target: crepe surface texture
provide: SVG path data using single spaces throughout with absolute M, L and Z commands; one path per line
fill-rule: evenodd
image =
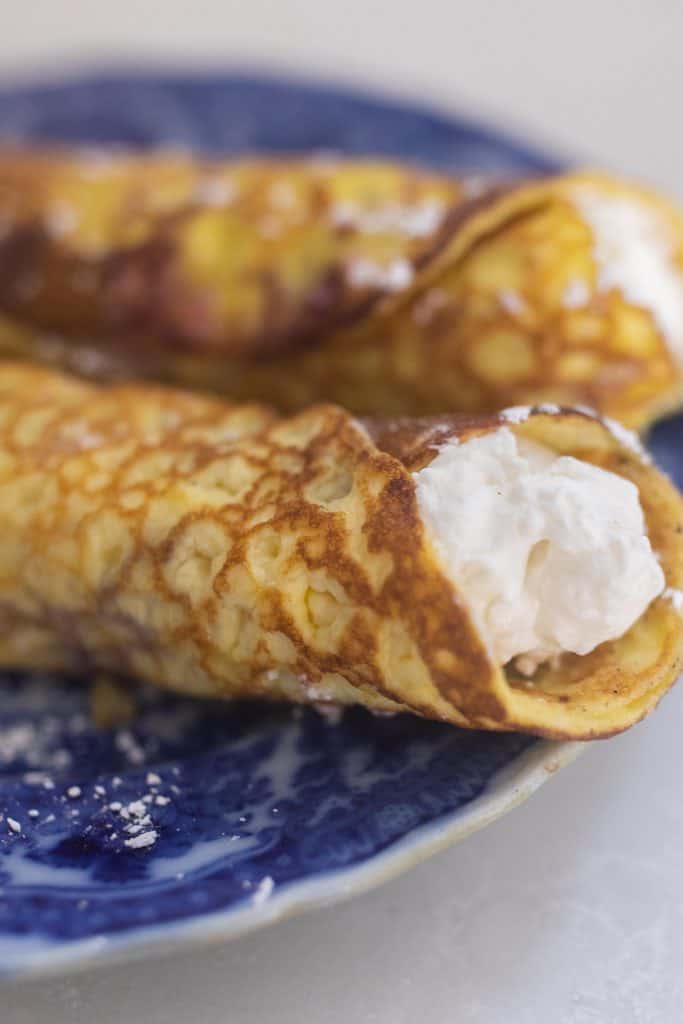
M 357 703 L 378 711 L 407 711 L 468 727 L 523 730 L 556 737 L 592 738 L 621 731 L 650 711 L 678 674 L 683 626 L 677 602 L 683 579 L 683 519 L 680 496 L 667 480 L 603 422 L 585 413 L 547 409 L 504 417 L 449 417 L 438 420 L 358 420 L 338 407 L 321 405 L 285 418 L 257 404 L 231 405 L 210 397 L 142 385 L 102 388 L 30 364 L 6 363 L 0 371 L 0 662 L 5 667 L 118 673 L 203 697 L 253 697 L 333 704 Z M 529 680 L 495 665 L 456 585 L 444 571 L 418 510 L 415 476 L 447 441 L 464 441 L 505 424 L 517 435 L 614 471 L 637 484 L 651 542 L 665 574 L 667 587 L 626 634 L 584 656 L 565 655 Z
M 215 163 L 170 153 L 149 156 L 113 155 L 98 151 L 50 152 L 0 151 L 0 308 L 6 319 L 0 330 L 0 351 L 50 362 L 101 378 L 137 375 L 208 389 L 239 399 L 260 399 L 290 411 L 320 400 L 338 402 L 358 414 L 425 415 L 456 409 L 477 412 L 541 400 L 588 404 L 638 430 L 680 405 L 683 355 L 683 222 L 676 208 L 656 195 L 601 173 L 576 173 L 508 183 L 479 178 L 451 179 L 395 164 L 365 161 L 270 159 Z

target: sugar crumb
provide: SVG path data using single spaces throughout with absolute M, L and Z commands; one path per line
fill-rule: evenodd
M 142 800 L 131 801 L 127 806 L 128 812 L 135 817 L 141 817 L 145 815 L 147 810 L 146 806 Z
M 501 307 L 508 313 L 513 316 L 523 313 L 525 308 L 525 304 L 521 295 L 517 292 L 511 289 L 503 289 L 498 294 L 498 300 Z
M 150 831 L 134 836 L 124 841 L 124 845 L 131 849 L 142 849 L 150 847 L 156 843 L 158 836 L 157 830 L 150 830 Z
M 515 424 L 519 424 L 526 421 L 532 413 L 532 407 L 528 406 L 514 406 L 502 410 L 499 414 L 499 418 L 509 423 Z
M 679 612 L 683 612 L 683 591 L 668 586 L 663 592 L 661 596 L 670 602 L 675 611 Z
M 584 307 L 588 302 L 590 295 L 589 289 L 587 284 L 584 280 L 576 278 L 570 281 L 566 287 L 562 295 L 562 305 L 566 308 L 572 309 Z
M 411 263 L 404 259 L 398 259 L 384 266 L 363 258 L 352 260 L 347 269 L 347 277 L 350 284 L 354 287 L 372 287 L 382 289 L 389 292 L 396 292 L 405 289 L 413 282 L 414 272 Z
M 48 212 L 45 219 L 45 225 L 48 233 L 54 237 L 59 238 L 71 233 L 75 230 L 78 224 L 79 217 L 76 209 L 68 203 L 62 201 L 54 203 Z
M 274 882 L 271 876 L 265 876 L 258 885 L 252 896 L 252 902 L 256 905 L 260 905 L 266 902 L 272 894 L 274 887 Z
M 215 207 L 219 208 L 227 205 L 235 198 L 236 190 L 234 183 L 225 179 L 208 178 L 198 182 L 195 191 L 195 199 L 199 202 L 211 207 Z

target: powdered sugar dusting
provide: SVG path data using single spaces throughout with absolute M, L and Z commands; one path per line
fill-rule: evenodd
M 477 198 L 486 192 L 492 186 L 493 180 L 490 176 L 479 174 L 465 176 L 461 183 L 462 190 L 465 197 L 471 199 Z
M 647 452 L 636 434 L 617 421 L 601 414 L 599 419 L 617 441 L 623 446 L 627 448 L 639 457 L 645 463 L 650 464 L 652 460 L 648 452 Z
M 600 414 L 590 406 L 577 404 L 567 409 L 567 413 L 578 412 L 597 420 L 605 426 L 616 440 L 622 445 L 638 456 L 642 462 L 649 464 L 653 461 L 636 434 L 617 421 Z M 543 403 L 536 406 L 517 406 L 504 409 L 498 414 L 499 418 L 508 423 L 517 424 L 525 422 L 534 412 L 549 415 L 557 415 L 562 413 L 562 409 L 555 403 Z
M 84 180 L 97 180 L 111 173 L 120 171 L 124 166 L 123 162 L 117 159 L 114 151 L 94 146 L 84 146 L 79 148 L 77 152 L 78 162 L 78 172 Z
M 573 411 L 577 412 L 594 419 L 599 419 L 601 418 L 597 410 L 592 406 L 580 403 L 575 403 L 572 407 Z
M 274 882 L 271 876 L 266 876 L 261 881 L 252 895 L 252 904 L 260 905 L 266 902 L 272 893 L 274 888 Z
M 442 223 L 446 210 L 444 204 L 434 199 L 429 199 L 410 206 L 394 203 L 388 203 L 375 209 L 365 209 L 355 203 L 347 201 L 338 202 L 331 209 L 331 218 L 334 225 L 343 228 L 349 228 L 371 234 L 396 233 L 411 237 L 425 237 L 434 233 Z
M 562 295 L 562 303 L 564 307 L 572 309 L 575 308 L 580 308 L 586 305 L 590 296 L 588 285 L 584 280 L 579 279 L 575 279 L 569 282 Z
M 54 788 L 54 783 L 49 777 L 46 771 L 59 770 L 69 766 L 72 759 L 71 753 L 62 744 L 65 732 L 69 737 L 75 737 L 82 733 L 87 725 L 87 719 L 82 715 L 77 713 L 69 717 L 65 722 L 56 715 L 47 713 L 35 721 L 16 721 L 0 727 L 0 766 L 9 765 L 18 760 L 23 761 L 29 769 L 23 775 L 23 780 L 29 784 L 40 785 L 46 788 Z
M 398 259 L 384 266 L 362 258 L 351 261 L 347 269 L 347 278 L 352 287 L 372 287 L 391 292 L 401 291 L 406 288 L 412 283 L 414 275 L 413 268 L 407 260 Z
M 45 219 L 45 226 L 49 234 L 56 238 L 60 238 L 73 232 L 76 228 L 78 224 L 78 214 L 75 208 L 69 204 L 64 202 L 56 202 L 50 209 Z
M 134 836 L 125 840 L 124 844 L 127 848 L 134 849 L 142 849 L 150 847 L 156 843 L 158 836 L 157 832 L 154 829 Z
M 499 418 L 508 423 L 519 424 L 526 421 L 532 413 L 533 410 L 531 406 L 515 406 L 502 410 L 499 414 Z
M 268 192 L 268 199 L 271 204 L 281 209 L 290 209 L 297 205 L 297 195 L 296 191 L 292 185 L 286 181 L 282 180 L 277 180 L 270 188 Z
M 86 450 L 98 447 L 102 445 L 105 439 L 101 433 L 92 430 L 86 420 L 70 421 L 63 426 L 60 433 L 63 440 L 73 444 L 77 449 Z
M 334 725 L 338 724 L 341 720 L 345 711 L 340 705 L 332 703 L 319 702 L 314 704 L 316 710 L 329 724 Z
M 199 202 L 207 206 L 220 208 L 227 205 L 235 198 L 236 192 L 236 188 L 234 183 L 226 179 L 211 178 L 207 178 L 198 182 L 195 191 L 195 199 Z
M 536 411 L 543 414 L 550 415 L 557 415 L 561 413 L 561 408 L 557 404 L 551 403 L 542 403 L 536 407 Z
M 594 236 L 594 254 L 598 267 L 597 288 L 604 293 L 617 288 L 628 301 L 649 311 L 675 358 L 683 364 L 683 275 L 675 262 L 675 245 L 672 233 L 664 218 L 657 211 L 634 199 L 608 196 L 591 187 L 581 186 L 574 190 L 574 203 L 591 228 Z
M 427 291 L 421 299 L 415 304 L 413 312 L 413 320 L 420 325 L 428 324 L 439 311 L 448 305 L 449 300 L 446 292 L 439 288 L 432 288 Z
M 683 613 L 683 591 L 668 586 L 662 593 L 662 597 L 670 602 L 675 611 L 679 613 Z
M 498 294 L 498 299 L 501 307 L 512 316 L 517 316 L 524 312 L 525 304 L 521 295 L 517 292 L 511 289 L 503 289 Z

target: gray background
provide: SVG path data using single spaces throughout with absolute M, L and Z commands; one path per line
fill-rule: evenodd
M 2 1024 L 186 1024 L 190 1022 L 376 1024 L 467 1022 L 473 1024 L 674 1024 L 683 1018 L 683 802 L 681 798 L 683 690 L 677 691 L 654 717 L 621 738 L 594 746 L 528 803 L 485 831 L 380 889 L 345 905 L 291 921 L 224 947 L 95 971 L 69 979 L 8 986 L 0 995 Z M 88 62 L 222 66 L 229 62 L 325 74 L 481 114 L 563 150 L 648 179 L 683 199 L 683 5 L 677 0 L 576 0 L 564 3 L 523 0 L 395 0 L 391 3 L 317 0 L 165 1 L 165 3 L 44 0 L 20 5 L 1 0 L 0 79 L 32 78 Z

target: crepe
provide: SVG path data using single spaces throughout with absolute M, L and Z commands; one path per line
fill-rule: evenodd
M 46 152 L 28 150 L 0 152 L 0 309 L 8 318 L 0 332 L 0 349 L 107 378 L 136 375 L 213 390 L 238 399 L 260 399 L 290 411 L 320 400 L 336 401 L 358 414 L 421 415 L 453 410 L 491 411 L 506 405 L 547 400 L 588 404 L 638 430 L 680 405 L 683 355 L 683 222 L 677 209 L 662 198 L 605 174 L 576 173 L 508 183 L 482 178 L 449 179 L 395 164 L 365 161 L 270 159 L 215 163 L 169 153 L 143 156 L 109 155 L 98 151 Z
M 554 737 L 590 738 L 619 732 L 646 714 L 672 684 L 680 668 L 682 635 L 683 510 L 677 490 L 618 432 L 588 413 L 549 408 L 482 417 L 360 421 L 340 408 L 325 404 L 285 418 L 258 404 L 230 405 L 209 397 L 141 385 L 101 388 L 29 364 L 9 363 L 0 372 L 0 666 L 113 674 L 147 680 L 186 694 L 211 697 L 260 697 L 286 701 L 361 705 L 377 711 L 406 711 L 466 727 L 526 731 Z M 504 423 L 516 434 L 605 467 L 637 484 L 651 542 L 666 576 L 666 590 L 619 640 L 602 644 L 587 656 L 563 655 L 528 679 L 495 663 L 457 585 L 444 569 L 417 505 L 415 476 L 445 443 L 499 429 Z

